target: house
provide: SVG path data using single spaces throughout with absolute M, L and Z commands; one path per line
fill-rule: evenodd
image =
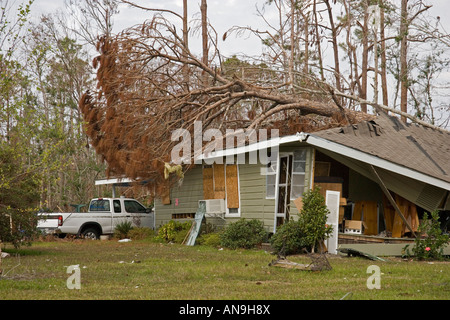
M 247 146 L 221 150 L 203 158 L 202 164 L 195 165 L 178 184 L 171 188 L 170 193 L 163 203 L 160 199 L 155 201 L 156 226 L 160 226 L 171 220 L 193 219 L 200 200 L 207 200 L 206 222 L 222 226 L 241 218 L 262 220 L 267 231 L 275 233 L 278 227 L 290 218 L 295 219 L 301 206 L 301 196 L 306 190 L 319 186 L 325 198 L 327 190 L 338 192 L 338 227 L 340 244 L 349 243 L 408 242 L 414 236 L 424 212 L 440 210 L 444 220 L 450 211 L 450 132 L 439 131 L 414 124 L 405 124 L 392 115 L 380 114 L 377 118 L 354 125 L 325 130 L 309 134 L 303 133 L 255 143 Z M 360 221 L 365 228 L 359 232 L 346 233 L 346 221 Z M 252 153 L 265 150 L 267 154 L 267 162 L 250 162 Z

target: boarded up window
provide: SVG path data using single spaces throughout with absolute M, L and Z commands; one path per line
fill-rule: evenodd
M 227 204 L 227 208 L 239 208 L 239 197 L 238 176 L 238 172 L 237 165 L 233 164 L 235 165 L 227 165 L 226 168 L 226 186 Z
M 214 173 L 214 199 L 225 199 L 225 175 L 224 164 L 215 164 L 213 165 Z
M 205 165 L 203 168 L 203 189 L 204 199 L 214 199 L 214 185 L 213 172 L 213 168 L 214 167 Z
M 238 170 L 238 166 L 235 164 L 225 166 L 224 164 L 215 164 L 211 165 L 204 165 L 203 170 L 203 189 L 204 199 L 226 199 L 226 203 L 229 213 L 238 214 L 239 212 L 239 189 Z

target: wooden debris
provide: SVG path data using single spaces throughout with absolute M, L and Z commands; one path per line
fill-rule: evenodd
M 276 259 L 278 260 L 273 260 L 270 264 L 269 262 L 269 266 L 273 266 L 291 269 L 297 269 L 302 270 L 311 271 L 310 266 L 311 265 L 295 263 L 285 259 Z
M 273 260 L 268 266 L 273 266 L 291 269 L 294 269 L 306 271 L 318 271 L 331 270 L 332 268 L 328 261 L 328 260 L 324 254 L 310 254 L 308 255 L 311 259 L 313 261 L 309 264 L 302 264 L 293 262 L 281 257 L 280 256 L 277 260 Z

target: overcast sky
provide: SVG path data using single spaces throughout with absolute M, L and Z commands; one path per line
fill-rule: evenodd
M 219 44 L 222 54 L 227 56 L 244 52 L 250 55 L 257 55 L 261 53 L 261 45 L 259 40 L 254 37 L 246 38 L 237 38 L 233 36 L 228 38 L 224 43 L 221 38 L 224 32 L 234 25 L 266 28 L 261 18 L 257 16 L 255 6 L 262 7 L 266 0 L 208 0 L 208 18 L 216 30 L 219 36 Z M 122 4 L 119 9 L 120 13 L 114 17 L 114 21 L 115 31 L 119 31 L 125 28 L 142 22 L 150 17 L 152 13 L 130 7 Z M 433 4 L 433 8 L 429 11 L 432 16 L 440 16 L 445 28 L 450 32 L 450 0 L 429 0 L 428 2 Z M 36 17 L 43 13 L 53 13 L 58 9 L 65 10 L 64 0 L 35 0 L 32 9 L 32 14 Z M 135 0 L 133 1 L 145 7 L 169 9 L 182 14 L 182 0 Z M 189 16 L 191 20 L 199 13 L 200 0 L 188 0 Z M 190 43 L 196 45 L 195 38 Z M 267 14 L 270 20 L 270 9 Z M 395 3 L 400 0 L 392 0 Z

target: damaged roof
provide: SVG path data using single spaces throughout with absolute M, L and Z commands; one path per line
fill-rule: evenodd
M 444 132 L 429 128 L 416 124 L 406 124 L 402 122 L 396 117 L 381 113 L 376 119 L 368 121 L 364 121 L 358 124 L 315 132 L 314 135 L 334 142 L 366 153 L 405 167 L 450 183 L 450 132 Z

